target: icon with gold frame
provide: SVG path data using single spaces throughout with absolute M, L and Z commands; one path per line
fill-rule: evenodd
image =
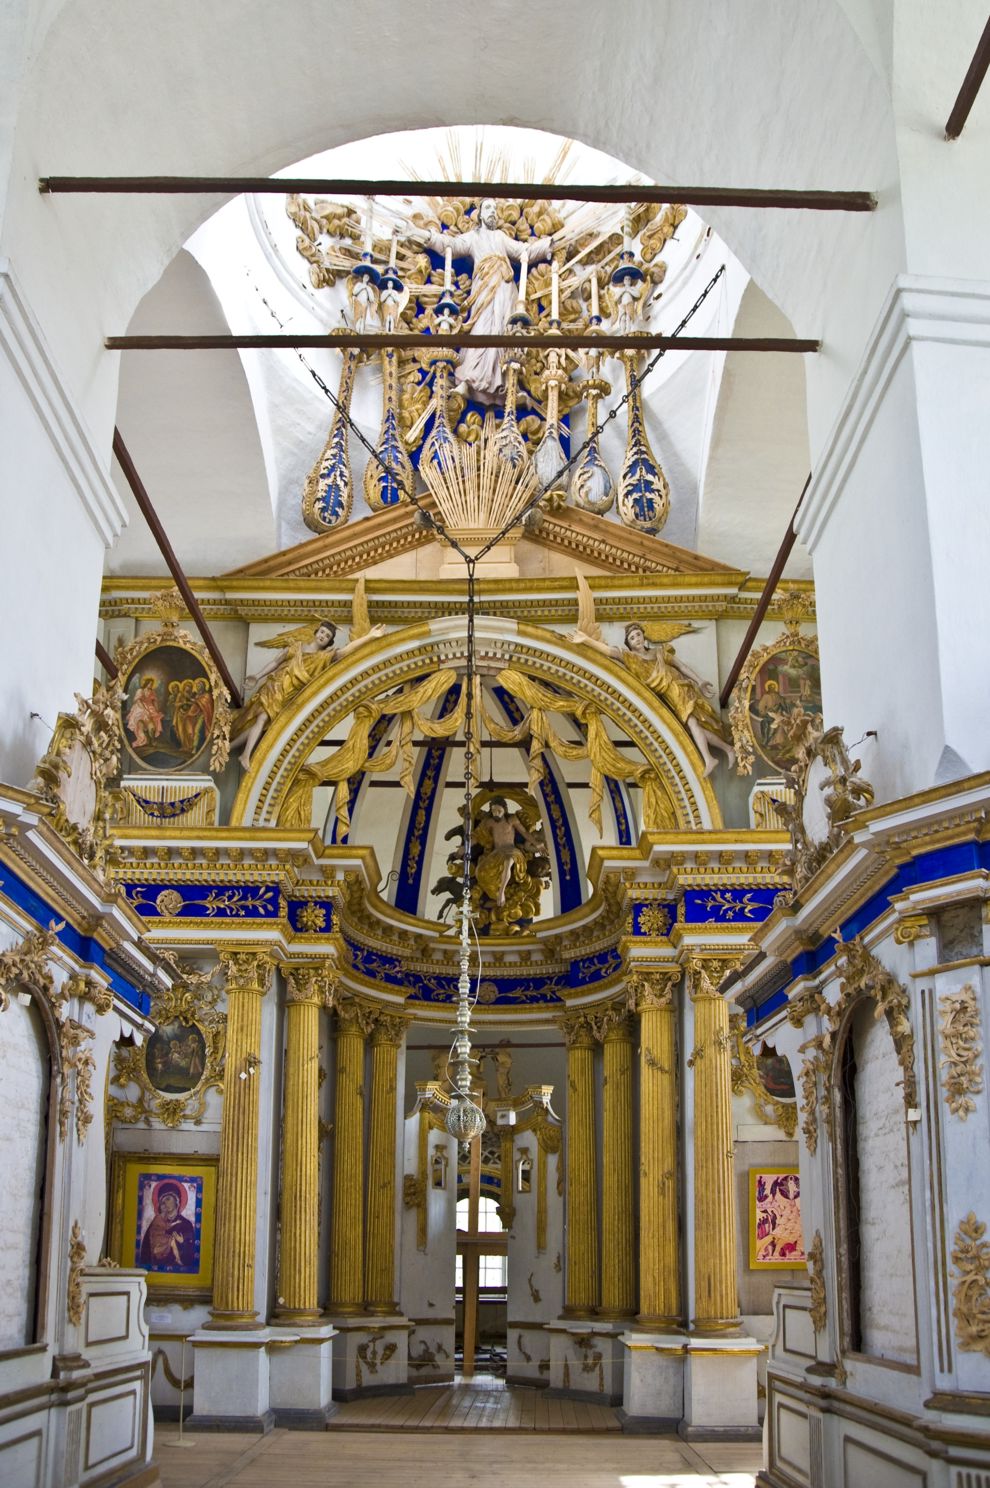
M 162 1300 L 209 1301 L 212 1295 L 218 1159 L 214 1156 L 117 1152 L 113 1159 L 111 1184 L 112 1202 L 109 1254 L 123 1267 L 146 1269 L 149 1296 Z
M 823 712 L 817 636 L 802 635 L 800 627 L 807 605 L 802 606 L 803 595 L 784 595 L 785 629 L 775 640 L 751 653 L 734 689 L 730 705 L 730 719 L 740 775 L 751 773 L 757 752 L 777 774 L 791 771 L 823 729 Z

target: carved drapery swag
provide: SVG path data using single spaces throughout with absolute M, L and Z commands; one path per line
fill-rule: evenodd
M 393 696 L 359 704 L 354 711 L 354 720 L 344 744 L 330 756 L 316 764 L 303 766 L 290 788 L 278 823 L 285 827 L 309 827 L 313 791 L 318 785 L 333 784 L 337 786 L 336 815 L 342 830 L 349 826 L 349 780 L 358 773 L 380 773 L 390 769 L 400 760 L 400 781 L 411 798 L 415 793 L 413 731 L 430 738 L 451 737 L 463 726 L 466 702 L 464 688 L 454 709 L 439 720 L 430 716 L 431 707 L 456 683 L 456 672 L 444 668 Z M 372 729 L 384 715 L 396 719 L 397 736 L 376 758 L 369 758 Z
M 512 728 L 500 724 L 483 709 L 484 722 L 492 737 L 499 742 L 520 743 L 529 738 L 529 790 L 534 793 L 543 774 L 543 753 L 548 748 L 560 758 L 569 761 L 589 760 L 591 765 L 589 818 L 601 835 L 602 809 L 606 777 L 638 784 L 643 789 L 643 823 L 646 830 L 676 830 L 681 824 L 664 782 L 650 763 L 634 763 L 611 741 L 601 711 L 593 704 L 547 688 L 512 667 L 500 672 L 496 681 L 529 710 L 523 719 Z M 582 742 L 568 742 L 557 732 L 549 718 L 552 713 L 573 717 L 586 736 Z
M 802 1130 L 810 1154 L 817 1151 L 819 1093 L 823 1128 L 831 1137 L 832 1091 L 834 1080 L 835 1037 L 853 1003 L 865 997 L 875 1002 L 875 1016 L 886 1018 L 902 1073 L 901 1087 L 906 1112 L 917 1106 L 917 1084 L 914 1062 L 914 1035 L 910 1024 L 908 992 L 858 937 L 840 947 L 839 968 L 842 975 L 838 1000 L 831 1005 L 820 991 L 810 991 L 792 1003 L 787 1014 L 792 1026 L 801 1028 L 808 1017 L 816 1014 L 825 1026 L 798 1047 L 805 1056 L 798 1082 L 801 1088 Z

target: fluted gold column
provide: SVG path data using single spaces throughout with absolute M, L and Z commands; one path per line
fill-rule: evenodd
M 682 1322 L 678 1218 L 676 1014 L 673 993 L 681 974 L 679 967 L 666 970 L 650 968 L 638 973 L 631 988 L 640 1022 L 639 1145 L 640 1162 L 639 1229 L 640 1294 L 638 1323 L 645 1327 L 661 1329 L 679 1326 Z
M 346 999 L 338 1005 L 335 1111 L 333 1196 L 331 1224 L 330 1310 L 338 1315 L 362 1312 L 364 1298 L 363 1275 L 364 1197 L 363 1192 L 364 1088 L 365 1040 L 373 1020 L 371 1011 L 353 999 Z
M 589 1317 L 597 1310 L 598 1300 L 597 1177 L 596 1166 L 594 1067 L 595 1035 L 587 1016 L 577 1015 L 560 1020 L 568 1048 L 567 1067 L 565 1214 L 566 1240 L 565 1316 Z
M 307 967 L 290 970 L 286 978 L 286 1028 L 285 1085 L 282 1134 L 280 1241 L 277 1319 L 299 1325 L 320 1323 L 318 1298 L 319 1180 L 319 1022 L 321 1009 L 331 1004 L 332 980 L 320 969 Z
M 272 967 L 267 950 L 236 950 L 219 954 L 226 979 L 226 1046 L 214 1254 L 213 1302 L 208 1327 L 240 1329 L 257 1326 L 258 1315 L 254 1307 L 259 1143 L 261 1004 L 271 982 Z
M 600 1314 L 608 1318 L 630 1317 L 636 1312 L 636 1285 L 634 1219 L 632 1103 L 633 1023 L 624 1008 L 612 1007 L 598 1019 L 603 1046 L 602 1146 L 602 1245 Z
M 736 1259 L 737 1231 L 734 1180 L 730 1039 L 728 1005 L 716 992 L 725 968 L 716 961 L 708 963 L 700 960 L 690 963 L 689 976 L 694 1013 L 694 1047 L 692 1055 L 694 1083 L 694 1330 L 701 1333 L 724 1333 L 740 1327 Z
M 395 1298 L 395 1186 L 398 1051 L 405 1033 L 405 1019 L 383 1015 L 378 1017 L 372 1032 L 371 1111 L 368 1168 L 367 1224 L 365 1258 L 365 1290 L 367 1311 L 387 1315 L 398 1311 Z

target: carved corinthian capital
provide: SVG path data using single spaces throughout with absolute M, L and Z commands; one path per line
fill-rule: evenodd
M 681 977 L 681 968 L 677 966 L 667 967 L 638 967 L 630 975 L 627 985 L 627 998 L 629 1010 L 638 1014 L 650 1010 L 672 1008 L 675 991 Z
M 334 973 L 319 966 L 308 965 L 290 968 L 286 974 L 286 1003 L 291 1004 L 310 1004 L 329 1009 L 334 1006 L 338 985 L 338 981 Z
M 245 950 L 235 949 L 220 950 L 219 958 L 226 982 L 227 993 L 234 991 L 254 994 L 262 998 L 270 989 L 272 973 L 272 963 L 268 950 L 258 949 Z

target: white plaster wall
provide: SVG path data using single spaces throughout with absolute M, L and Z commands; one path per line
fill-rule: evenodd
M 860 1320 L 862 1353 L 912 1364 L 917 1357 L 907 1142 L 900 1085 L 901 1072 L 886 1020 L 875 1017 L 872 1002 L 857 1011 L 851 1032 L 855 1060 L 856 1136 L 859 1164 Z
M 46 424 L 51 410 L 20 355 L 15 362 L 0 334 L 0 406 L 3 432 L 0 441 L 0 551 L 3 555 L 3 578 L 0 584 L 0 629 L 7 639 L 0 675 L 0 778 L 15 785 L 27 785 L 37 761 L 46 748 L 59 710 L 74 711 L 73 692 L 91 693 L 95 665 L 93 647 L 105 543 L 82 504 L 70 471 L 74 455 L 56 442 Z
M 0 1125 L 0 1169 L 3 1173 L 4 1197 L 0 1210 L 0 1349 L 17 1348 L 34 1341 L 34 1314 L 36 1293 L 38 1231 L 45 1164 L 47 1125 L 46 1121 L 50 1064 L 47 1038 L 40 1017 L 26 995 L 24 1005 L 14 993 L 2 1021 L 3 1076 L 5 1115 Z
M 932 784 L 943 745 L 942 705 L 928 519 L 917 428 L 914 373 L 910 361 L 903 357 L 892 372 L 883 398 L 861 437 L 854 464 L 837 497 L 828 523 L 813 544 L 825 722 L 842 725 L 851 744 L 873 729 L 878 733 L 875 759 L 864 772 L 876 787 L 878 802 Z

